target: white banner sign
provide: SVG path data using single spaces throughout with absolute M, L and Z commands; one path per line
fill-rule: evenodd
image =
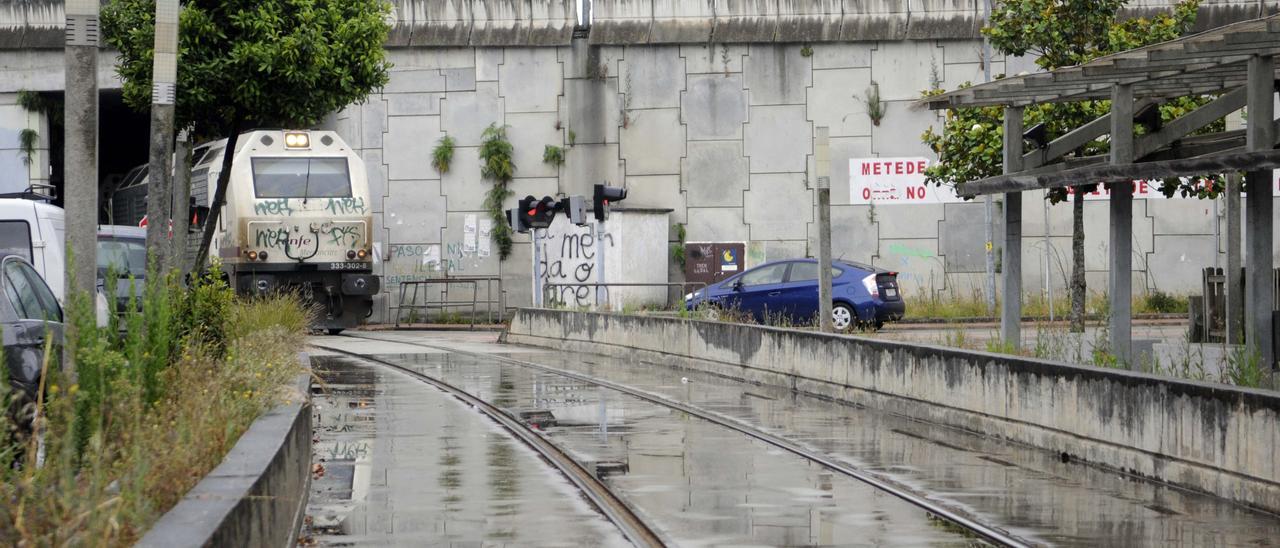
M 867 158 L 850 160 L 850 203 L 855 205 L 928 204 L 959 203 L 964 201 L 954 191 L 954 186 L 926 185 L 924 171 L 931 161 L 922 157 L 905 158 Z M 1160 192 L 1162 181 L 1134 181 L 1134 199 L 1164 199 L 1165 195 Z M 1104 185 L 1099 185 L 1096 191 L 1086 194 L 1085 200 L 1104 200 L 1109 198 L 1109 192 Z M 1272 189 L 1274 195 L 1280 197 L 1280 170 L 1275 170 L 1273 174 Z M 1178 193 L 1173 196 L 1179 199 L 1182 194 Z
M 926 185 L 924 171 L 929 166 L 929 160 L 922 157 L 908 158 L 876 158 L 850 159 L 850 204 L 864 205 L 874 203 L 878 205 L 895 204 L 929 204 L 954 203 L 964 201 L 955 194 L 953 187 L 945 186 Z

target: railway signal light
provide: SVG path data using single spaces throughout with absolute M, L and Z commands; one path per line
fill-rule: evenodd
M 624 188 L 607 186 L 602 184 L 594 184 L 593 201 L 593 205 L 594 215 L 598 222 L 602 222 L 606 220 L 608 216 L 608 210 L 610 202 L 615 202 L 624 200 L 627 196 L 627 190 Z
M 514 230 L 520 233 L 527 233 L 533 227 L 533 214 L 536 213 L 536 206 L 537 200 L 534 196 L 530 195 L 519 200 L 516 208 L 512 210 L 508 210 L 508 220 Z
M 554 220 L 555 214 L 559 207 L 559 205 L 555 199 L 550 197 L 544 197 L 538 200 L 528 209 L 522 210 L 530 216 L 528 224 L 531 228 L 548 228 Z
M 579 226 L 585 226 L 586 222 L 585 213 L 586 215 L 585 198 L 581 196 L 571 196 L 563 198 L 560 202 L 560 209 L 564 211 L 572 224 Z

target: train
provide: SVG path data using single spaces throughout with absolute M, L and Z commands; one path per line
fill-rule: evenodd
M 374 296 L 381 290 L 381 278 L 373 273 L 374 263 L 372 205 L 364 162 L 334 131 L 259 129 L 241 134 L 237 140 L 225 202 L 219 213 L 209 255 L 220 259 L 221 267 L 238 294 L 252 296 L 284 291 L 298 292 L 318 309 L 312 327 L 334 334 L 358 325 L 372 313 Z M 193 149 L 191 180 L 192 204 L 211 208 L 227 139 L 201 144 Z M 130 171 L 112 195 L 112 223 L 133 224 L 139 211 L 138 200 L 145 203 L 146 169 L 141 166 Z M 193 261 L 201 236 L 198 230 L 188 235 L 188 258 Z

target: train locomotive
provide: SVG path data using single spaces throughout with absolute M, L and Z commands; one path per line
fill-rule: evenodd
M 254 130 L 240 135 L 233 158 L 225 203 L 219 214 L 210 253 L 217 256 L 237 293 L 248 296 L 295 290 L 319 309 L 312 327 L 334 334 L 357 325 L 372 313 L 373 297 L 380 291 L 380 278 L 373 273 L 372 207 L 364 161 L 333 131 Z M 225 139 L 200 145 L 193 150 L 192 197 L 193 204 L 211 205 L 226 143 Z M 187 243 L 193 255 L 200 235 L 196 232 Z

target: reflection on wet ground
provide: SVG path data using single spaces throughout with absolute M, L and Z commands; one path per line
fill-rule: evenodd
M 312 462 L 317 465 L 307 510 L 307 526 L 301 535 L 322 545 L 463 545 L 616 546 L 628 545 L 612 524 L 587 504 L 572 485 L 541 461 L 538 456 L 470 408 L 435 389 L 395 372 L 357 364 L 343 357 L 313 357 L 314 370 L 326 385 L 327 392 L 315 394 L 315 439 Z
M 895 479 L 1034 541 L 1058 545 L 1270 545 L 1280 538 L 1280 519 L 1217 499 L 1075 463 L 1062 463 L 1052 454 L 954 430 L 774 389 L 658 365 L 577 354 L 541 353 L 515 357 L 608 379 L 741 419 Z M 547 432 L 583 460 L 619 463 L 628 472 L 610 477 L 613 484 L 684 544 L 755 542 L 765 544 L 920 544 L 952 541 L 921 526 L 911 506 L 901 510 L 886 503 L 890 496 L 860 494 L 848 480 L 695 419 L 563 377 L 461 355 L 421 354 L 383 357 L 445 379 L 512 410 L 550 409 L 560 424 Z M 378 334 L 408 342 L 412 335 Z
M 453 354 L 380 356 L 450 383 L 516 414 L 532 415 L 531 411 L 550 411 L 556 422 L 542 426 L 549 436 L 579 460 L 601 471 L 608 483 L 678 545 L 799 545 L 966 546 L 974 543 L 904 501 L 738 433 L 649 403 L 561 377 L 479 358 Z

